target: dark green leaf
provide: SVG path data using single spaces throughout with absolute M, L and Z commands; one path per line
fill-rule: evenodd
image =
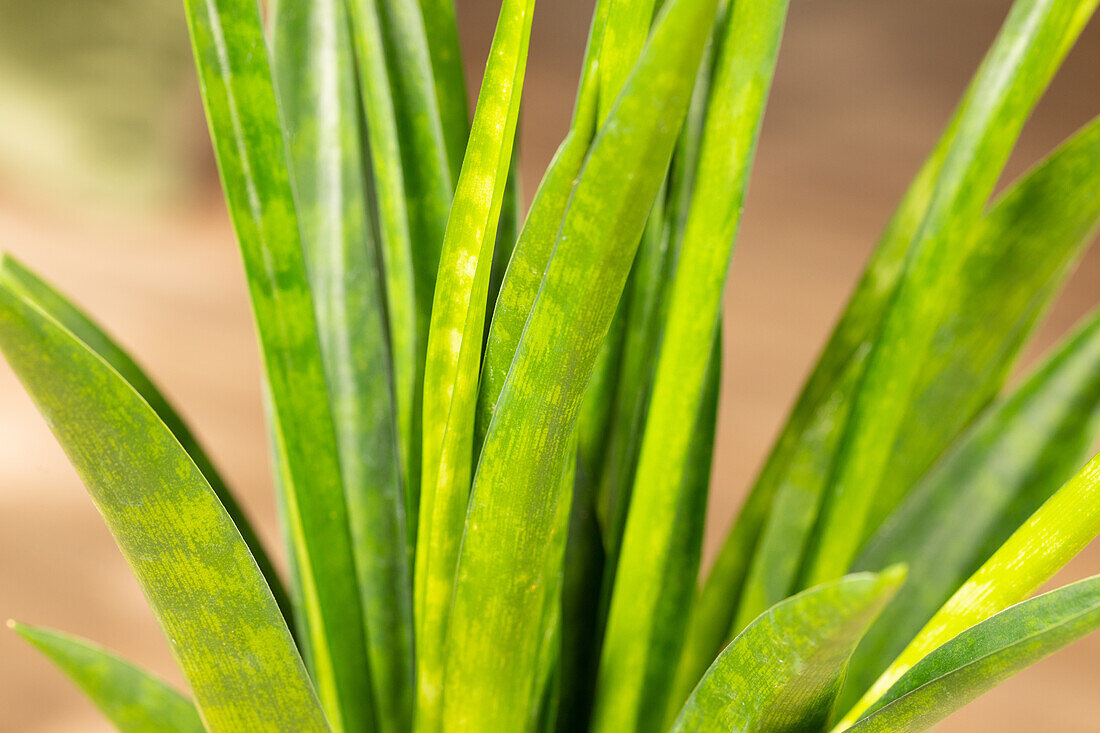
M 276 454 L 284 465 L 287 516 L 302 587 L 298 589 L 305 612 L 303 635 L 308 634 L 312 672 L 324 708 L 335 729 L 360 730 L 374 723 L 370 701 L 366 635 L 360 610 L 355 567 L 334 424 L 329 408 L 328 389 L 289 173 L 287 153 L 257 4 L 252 0 L 187 0 L 186 7 L 204 104 L 229 210 L 240 243 L 271 398 Z
M 366 635 L 378 730 L 405 731 L 411 726 L 413 679 L 413 643 L 410 559 L 393 388 L 379 258 L 368 208 L 368 187 L 352 46 L 345 8 L 341 0 L 319 0 L 303 3 L 281 0 L 274 9 L 274 51 L 276 79 L 292 164 L 292 175 L 336 435 Z

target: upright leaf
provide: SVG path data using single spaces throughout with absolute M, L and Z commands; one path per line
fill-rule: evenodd
M 323 361 L 289 173 L 287 153 L 257 4 L 252 0 L 187 0 L 186 7 L 204 104 L 228 206 L 242 252 L 271 398 L 275 451 L 285 468 L 285 504 L 293 539 L 305 615 L 304 634 L 308 634 L 312 672 L 328 717 L 336 729 L 360 730 L 374 724 L 369 691 L 366 637 L 360 610 L 355 567 L 334 424 L 331 415 Z
M 456 566 L 469 496 L 474 444 L 474 425 L 486 306 L 495 239 L 514 141 L 535 0 L 507 0 L 502 7 L 447 228 L 436 286 L 425 368 L 422 483 L 415 576 L 418 652 L 418 729 L 429 732 L 439 728 L 448 618 L 451 608 Z
M 870 541 L 855 562 L 855 568 L 871 570 L 904 561 L 910 569 L 907 584 L 867 634 L 853 658 L 846 683 L 845 705 L 851 706 L 958 587 L 986 558 L 1074 472 L 1100 430 L 1100 316 L 1098 312 L 1010 397 L 989 410 L 942 462 L 920 483 Z
M 857 574 L 802 593 L 779 604 L 758 618 L 723 651 L 697 686 L 672 727 L 673 733 L 772 730 L 821 730 L 827 722 L 835 697 L 840 688 L 847 660 L 863 633 L 904 580 L 903 568 L 895 568 L 881 574 Z
M 405 731 L 412 724 L 413 654 L 411 575 L 400 453 L 379 258 L 367 202 L 366 158 L 361 142 L 360 109 L 346 9 L 340 0 L 317 0 L 308 4 L 281 0 L 274 9 L 274 52 L 276 80 L 286 128 L 294 185 L 336 436 L 367 642 L 378 728 L 382 731 Z
M 205 724 L 212 731 L 265 730 L 328 731 L 328 726 L 286 624 L 251 554 L 205 477 L 150 406 L 107 362 L 10 286 L 0 286 L 0 348 L 45 418 L 84 483 L 138 581 L 169 642 L 173 654 L 189 682 Z
M 854 386 L 863 368 L 852 363 L 865 358 L 902 267 L 908 245 L 920 222 L 957 123 L 957 113 L 900 203 L 867 264 L 857 286 L 741 508 L 706 579 L 692 613 L 674 693 L 682 700 L 730 637 L 744 585 L 775 496 L 799 452 L 809 451 L 806 441 L 816 441 L 825 452 L 813 460 L 829 462 L 836 447 L 824 437 L 845 424 L 851 397 L 837 398 L 845 380 L 852 380 Z
M 415 257 L 410 226 L 401 144 L 399 139 L 397 113 L 389 81 L 390 75 L 377 0 L 346 0 L 352 21 L 353 39 L 373 184 L 371 201 L 377 209 L 393 375 L 397 420 L 403 459 L 407 530 L 410 540 L 416 537 L 420 474 L 420 432 L 423 362 L 430 297 L 418 292 Z
M 423 344 L 428 330 L 435 282 L 458 166 L 450 164 L 444 136 L 424 20 L 417 0 L 350 0 L 354 2 L 377 1 L 385 45 L 401 153 L 416 289 L 418 332 Z
M 185 697 L 162 681 L 98 646 L 65 634 L 9 621 L 8 626 L 44 654 L 83 691 L 121 733 L 203 733 L 205 729 L 194 705 Z
M 103 359 L 140 394 L 175 437 L 207 480 L 245 541 L 263 574 L 288 624 L 292 624 L 290 603 L 285 587 L 249 521 L 198 441 L 168 400 L 127 352 L 78 307 L 12 257 L 6 254 L 0 261 L 0 284 L 18 292 L 59 323 Z
M 842 725 L 849 725 L 858 718 L 920 660 L 958 634 L 1027 597 L 1065 565 L 1100 532 L 1100 454 L 1098 454 L 1024 522 L 1008 539 L 951 597 L 934 615 L 855 706 L 845 716 Z
M 849 730 L 860 733 L 887 731 L 901 733 L 922 731 L 1021 670 L 1100 627 L 1100 578 L 1093 577 L 1008 608 L 958 636 L 926 657 L 897 682 L 869 714 Z
M 468 113 L 463 63 L 457 26 L 454 0 L 420 0 L 434 80 L 434 85 L 450 169 L 453 173 L 460 170 L 466 146 L 470 123 Z
M 599 84 L 598 120 L 602 124 L 606 119 L 630 72 L 642 51 L 649 33 L 654 14 L 655 0 L 607 0 L 603 31 L 600 43 L 598 68 Z
M 687 104 L 703 44 L 715 11 L 715 0 L 670 0 L 629 80 L 591 148 L 566 209 L 551 257 L 488 429 L 475 478 L 459 562 L 449 637 L 462 642 L 448 644 L 444 696 L 444 722 L 447 729 L 512 730 L 522 727 L 537 653 L 541 610 L 555 579 L 546 577 L 548 543 L 561 497 L 547 477 L 559 476 L 570 448 L 579 404 L 620 295 L 641 234 L 647 210 L 660 187 Z
M 693 196 L 675 272 L 628 515 L 610 609 L 597 686 L 596 731 L 632 730 L 641 724 L 648 677 L 658 675 L 669 680 L 669 659 L 657 652 L 672 631 L 658 624 L 661 617 L 682 623 L 681 614 L 662 609 L 663 581 L 676 539 L 668 519 L 680 505 L 694 425 L 702 397 L 709 354 L 719 316 L 721 298 L 765 104 L 774 69 L 787 8 L 786 0 L 747 0 L 733 5 L 725 28 L 703 134 Z
M 944 304 L 944 295 L 955 287 L 969 248 L 954 235 L 977 220 L 1013 146 L 1023 122 L 1096 5 L 1096 0 L 1017 0 L 1003 30 L 979 72 L 958 115 L 956 129 L 937 177 L 927 211 L 910 247 L 906 266 L 885 314 L 847 424 L 813 544 L 806 559 L 802 585 L 812 585 L 843 575 L 863 540 L 876 487 L 882 482 L 893 445 L 920 376 L 922 363 L 932 343 Z

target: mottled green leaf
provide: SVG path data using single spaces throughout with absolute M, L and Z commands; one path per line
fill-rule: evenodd
M 661 185 L 689 99 L 702 48 L 714 14 L 714 0 L 672 0 L 666 6 L 644 52 L 591 149 L 566 209 L 553 251 L 485 438 L 473 488 L 459 563 L 449 639 L 462 641 L 448 644 L 444 694 L 445 724 L 455 729 L 510 730 L 521 728 L 528 708 L 544 598 L 556 581 L 546 576 L 548 545 L 561 497 L 555 486 L 571 446 L 578 408 L 629 271 L 649 207 Z
M 859 733 L 885 732 L 905 733 L 925 730 L 982 694 L 1025 668 L 1100 627 L 1100 577 L 1092 577 L 1008 608 L 956 637 L 923 659 L 895 684 L 868 716 L 849 729 Z
M 1025 599 L 1064 566 L 1100 532 L 1100 453 L 1052 496 L 1013 533 L 1005 542 L 951 597 L 934 615 L 855 706 L 845 716 L 843 723 L 850 724 L 893 686 L 903 675 L 928 654 L 962 632 L 1006 608 Z
M 467 142 L 469 123 L 463 62 L 458 33 L 454 0 L 420 0 L 434 79 L 434 84 L 450 168 L 453 173 L 460 170 Z
M 904 580 L 904 569 L 897 567 L 880 574 L 859 573 L 804 592 L 778 604 L 754 621 L 722 652 L 695 689 L 672 728 L 673 733 L 723 731 L 822 730 L 842 682 L 847 659 L 868 626 Z
M 393 99 L 384 38 L 377 0 L 346 0 L 352 23 L 353 41 L 372 177 L 371 203 L 376 207 L 388 325 L 398 428 L 403 458 L 408 536 L 412 541 L 416 536 L 420 473 L 420 432 L 423 362 L 431 295 L 419 294 L 410 222 L 396 105 Z
M 970 250 L 952 291 L 943 295 L 944 307 L 931 350 L 926 358 L 881 486 L 875 494 L 871 527 L 881 525 L 880 513 L 904 496 L 931 462 L 999 390 L 1020 351 L 1087 244 L 1100 214 L 1100 122 L 1094 122 L 1062 146 L 1041 165 L 1017 182 L 967 234 Z M 800 560 L 821 503 L 835 455 L 866 360 L 866 348 L 856 353 L 830 395 L 819 405 L 779 479 L 772 511 L 761 535 L 733 629 L 734 634 L 763 609 L 792 593 Z
M 677 542 L 669 519 L 680 505 L 695 421 L 704 391 L 708 358 L 718 321 L 721 299 L 764 109 L 775 66 L 787 8 L 786 0 L 748 0 L 733 5 L 721 44 L 702 140 L 693 195 L 669 296 L 668 314 L 664 327 L 609 614 L 597 688 L 596 731 L 632 730 L 642 719 L 647 675 L 664 675 L 670 684 L 676 665 L 658 651 L 668 632 L 658 626 L 667 563 L 674 562 L 671 547 Z M 665 616 L 680 625 L 684 620 L 666 612 Z
M 459 551 L 469 496 L 474 445 L 474 426 L 487 299 L 495 240 L 514 142 L 535 0 L 508 0 L 503 3 L 444 240 L 432 312 L 425 368 L 421 495 L 415 577 L 415 605 L 417 622 L 418 730 L 435 731 L 440 724 L 447 631 Z
M 45 418 L 84 483 L 138 581 L 167 638 L 173 655 L 188 679 L 203 718 L 211 731 L 268 730 L 327 731 L 328 727 L 287 626 L 251 554 L 205 477 L 150 406 L 109 364 L 31 302 L 6 285 L 0 288 L 0 348 Z
M 205 729 L 194 705 L 188 699 L 159 679 L 94 644 L 62 633 L 9 621 L 9 627 L 44 654 L 84 692 L 121 733 L 203 733 Z
M 1100 428 L 1100 313 L 1096 314 L 1011 396 L 988 410 L 935 469 L 926 476 L 873 537 L 854 563 L 855 569 L 874 570 L 902 561 L 909 567 L 908 582 L 864 638 L 851 663 L 842 704 L 850 707 L 966 578 L 1069 477 L 1085 457 Z
M 275 75 L 292 164 L 292 175 L 337 441 L 368 650 L 378 730 L 406 731 L 412 723 L 413 649 L 411 575 L 401 464 L 379 258 L 369 211 L 360 107 L 346 10 L 341 0 L 321 0 L 305 3 L 282 0 L 274 6 L 274 55 Z
M 336 729 L 360 730 L 374 723 L 370 700 L 366 637 L 360 610 L 354 560 L 336 438 L 311 293 L 288 168 L 288 158 L 257 4 L 252 0 L 187 0 L 186 7 L 203 99 L 226 199 L 241 249 L 262 352 L 264 373 L 270 387 L 276 454 L 285 466 L 285 505 L 292 536 L 304 616 L 303 635 L 309 635 L 311 671 L 328 718 Z
M 173 434 L 209 483 L 244 539 L 263 574 L 289 625 L 291 621 L 290 603 L 284 586 L 253 528 L 229 489 L 193 434 L 165 396 L 127 352 L 77 306 L 8 254 L 0 262 L 0 283 L 17 292 L 58 322 L 109 364 L 118 374 L 136 390 Z
M 801 582 L 804 587 L 839 577 L 847 570 L 864 537 L 875 491 L 884 478 L 894 443 L 921 377 L 923 360 L 932 347 L 947 300 L 944 296 L 955 288 L 970 247 L 956 235 L 976 223 L 1028 114 L 1095 7 L 1097 0 L 1017 0 L 964 101 L 926 212 L 909 249 L 905 268 L 885 313 L 852 407 Z

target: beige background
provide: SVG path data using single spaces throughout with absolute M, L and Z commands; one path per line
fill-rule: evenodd
M 712 551 L 847 295 L 864 258 L 998 27 L 1008 3 L 992 0 L 875 1 L 794 2 L 726 298 L 727 357 L 708 546 Z M 274 540 L 274 515 L 261 414 L 256 350 L 236 248 L 203 143 L 195 146 L 189 165 L 207 174 L 169 206 L 74 211 L 47 197 L 27 195 L 16 171 L 0 178 L 0 246 L 16 253 L 83 303 L 131 347 L 192 422 L 269 540 Z M 162 637 L 100 519 L 53 440 L 6 367 L 0 367 L 0 614 L 89 636 L 178 682 Z M 1097 730 L 1100 634 L 1037 666 L 949 719 L 941 731 Z M 531 192 L 569 117 L 589 3 L 579 0 L 541 0 L 531 52 L 523 125 L 524 175 Z M 107 731 L 107 726 L 57 672 L 8 633 L 0 633 L 0 731 Z M 1015 175 L 1100 110 L 1100 24 L 1093 21 L 1031 121 L 1009 168 Z M 1100 299 L 1100 250 L 1088 256 L 1053 310 L 1025 361 L 1030 361 Z M 471 75 L 483 59 L 496 5 L 490 0 L 460 2 Z M 1100 572 L 1100 552 L 1093 546 L 1067 569 L 1059 581 Z M 189 89 L 180 114 L 196 115 L 195 90 Z

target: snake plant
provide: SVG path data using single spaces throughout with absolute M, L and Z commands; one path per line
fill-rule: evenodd
M 1100 309 L 1092 313 L 1015 387 L 1004 386 L 1023 347 L 1090 240 L 1100 217 L 1100 117 L 995 197 L 993 193 L 1024 122 L 1095 9 L 1098 0 L 1016 0 L 944 133 L 897 208 L 709 572 L 698 582 L 722 364 L 721 299 L 786 18 L 788 0 L 597 0 L 569 129 L 525 212 L 517 186 L 515 142 L 535 0 L 503 0 L 476 107 L 467 109 L 453 0 L 279 0 L 263 16 L 255 0 L 184 0 L 194 55 L 223 188 L 243 258 L 261 348 L 276 488 L 289 569 L 283 578 L 198 440 L 136 361 L 80 309 L 10 256 L 0 262 L 0 347 L 79 473 L 146 595 L 190 688 L 180 692 L 94 644 L 46 629 L 9 624 L 72 678 L 122 731 L 452 732 L 569 731 L 912 731 L 926 728 L 1002 680 L 1100 626 L 1100 576 L 1029 598 L 1100 531 L 1100 458 L 1087 455 L 1100 429 Z

